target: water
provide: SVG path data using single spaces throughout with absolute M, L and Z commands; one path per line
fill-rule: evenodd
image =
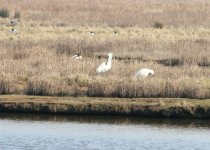
M 128 118 L 120 117 L 73 116 L 62 115 L 58 116 L 48 115 L 14 114 L 4 114 L 0 113 L 0 149 L 5 150 L 23 150 L 38 150 L 42 149 L 45 150 L 49 149 L 62 150 L 84 150 L 88 149 L 93 150 L 124 150 L 145 150 L 157 149 L 166 150 L 170 149 L 171 150 L 176 149 L 189 150 L 210 149 L 210 120 L 179 120 L 157 119 Z

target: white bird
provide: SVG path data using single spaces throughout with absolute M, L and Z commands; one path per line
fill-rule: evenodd
M 111 62 L 112 64 L 112 55 L 114 54 L 110 53 L 109 52 L 107 61 L 102 63 L 96 70 L 97 73 L 101 73 L 106 72 L 111 69 L 111 64 L 112 66 Z
M 95 32 L 91 31 L 87 32 L 92 35 L 95 35 Z
M 9 31 L 15 34 L 17 31 L 17 30 L 13 28 Z
M 154 74 L 154 70 L 146 68 L 142 68 L 144 69 L 140 69 L 135 75 L 137 77 L 146 77 L 150 75 L 153 75 Z
M 82 56 L 79 54 L 72 56 L 73 59 L 78 60 L 82 59 Z
M 117 35 L 120 34 L 116 31 L 115 30 L 113 34 L 115 35 Z

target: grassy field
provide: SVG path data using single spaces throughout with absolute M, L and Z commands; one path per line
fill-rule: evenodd
M 206 0 L 179 1 L 165 0 L 143 0 L 139 1 L 135 0 L 124 0 L 120 1 L 114 0 L 74 0 L 70 1 L 66 0 L 45 0 L 41 1 L 35 0 L 28 1 L 0 0 L 0 8 L 7 8 L 10 13 L 9 17 L 4 18 L 0 18 L 0 94 L 19 94 L 57 96 L 83 96 L 131 98 L 158 98 L 162 97 L 169 98 L 183 98 L 206 99 L 210 98 L 210 32 L 209 11 L 210 2 Z M 97 75 L 96 69 L 105 59 L 108 52 L 113 52 L 114 57 L 111 70 L 103 75 Z M 154 69 L 155 75 L 147 78 L 135 78 L 134 76 L 137 71 L 145 67 Z M 82 53 L 83 59 L 78 61 L 71 59 L 71 56 L 78 53 Z M 14 19 L 15 12 L 19 12 L 22 15 Z M 18 32 L 14 34 L 10 32 L 11 28 L 15 28 Z M 11 20 L 15 20 L 17 25 L 10 24 Z M 95 35 L 91 35 L 90 32 L 95 32 Z M 157 24 L 161 25 L 162 29 Z
M 209 6 L 210 8 L 210 4 L 208 0 L 179 0 L 175 1 L 169 0 L 140 0 L 123 0 L 119 1 L 115 0 L 59 0 L 42 0 L 41 2 L 37 0 L 32 0 L 28 1 L 24 0 L 1 0 L 0 5 L 1 7 L 5 7 L 10 9 L 12 15 L 16 11 L 21 11 L 22 18 L 30 24 L 37 24 L 45 26 L 51 25 L 56 26 L 87 26 L 95 26 L 128 27 L 136 26 L 145 27 L 152 27 L 156 21 L 163 23 L 167 27 L 209 27 L 210 25 L 209 21 L 210 17 L 208 14 L 210 13 Z
M 0 97 L 0 112 L 27 113 L 39 113 L 62 114 L 99 115 L 114 115 L 127 116 L 150 117 L 158 117 L 181 118 L 210 118 L 210 105 L 209 100 L 182 99 L 172 98 L 161 98 L 157 99 L 147 98 L 137 98 L 133 99 L 125 98 L 127 99 L 119 98 L 92 98 L 84 97 L 80 98 L 64 97 L 44 97 L 34 96 L 12 95 L 6 95 Z

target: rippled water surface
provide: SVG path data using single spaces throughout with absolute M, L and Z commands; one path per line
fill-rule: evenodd
M 184 149 L 189 150 L 196 149 L 210 149 L 210 120 L 177 120 L 155 119 L 130 118 L 118 117 L 107 117 L 73 116 L 61 115 L 57 116 L 49 115 L 9 114 L 4 114 L 0 113 L 0 149 L 5 150 L 25 149 L 29 150 L 33 149 L 37 150 L 41 149 L 45 150 L 50 149 L 64 150 L 69 149 L 81 150 L 86 149 L 99 149 L 112 150 L 117 149 L 122 150 L 149 149 Z

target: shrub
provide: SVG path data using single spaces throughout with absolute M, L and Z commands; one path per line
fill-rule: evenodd
M 0 17 L 4 18 L 8 18 L 9 16 L 9 10 L 7 8 L 4 8 L 0 9 Z
M 75 86 L 77 85 L 72 86 L 68 86 L 65 82 L 60 81 L 46 80 L 37 79 L 33 79 L 28 81 L 27 86 L 25 92 L 27 95 L 31 95 L 48 96 L 81 96 L 82 94 L 81 95 L 82 90 L 79 89 Z
M 15 11 L 14 18 L 17 18 L 15 19 L 19 18 L 20 20 L 21 16 L 21 12 L 17 11 Z
M 2 79 L 0 81 L 0 94 L 11 94 L 12 93 L 11 86 L 11 85 L 9 81 L 4 81 L 6 80 Z
M 40 81 L 38 82 L 29 81 L 27 86 L 26 93 L 28 95 L 38 95 L 42 96 L 45 95 L 49 95 L 49 91 L 51 86 L 52 85 L 47 82 Z
M 157 21 L 157 22 L 154 23 L 154 28 L 162 29 L 163 27 L 163 23 Z

